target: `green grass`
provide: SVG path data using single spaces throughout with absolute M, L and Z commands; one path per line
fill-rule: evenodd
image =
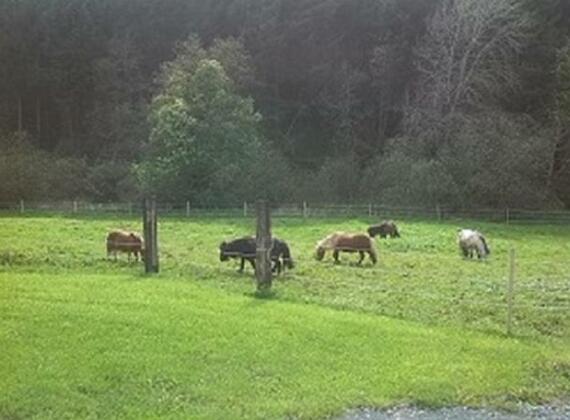
M 401 222 L 402 238 L 393 240 L 377 240 L 380 262 L 374 267 L 366 260 L 363 267 L 355 267 L 356 255 L 342 254 L 342 265 L 334 265 L 329 255 L 323 263 L 313 260 L 313 249 L 317 240 L 334 230 L 363 231 L 372 220 L 310 219 L 306 220 L 281 218 L 273 221 L 273 234 L 288 240 L 298 267 L 276 280 L 274 289 L 279 300 L 316 304 L 429 323 L 463 326 L 488 332 L 501 333 L 505 331 L 508 252 L 512 246 L 517 252 L 515 295 L 514 330 L 518 336 L 552 336 L 570 339 L 570 226 L 507 226 L 499 224 L 454 221 L 442 223 L 423 221 Z M 108 229 L 119 227 L 140 229 L 140 222 L 137 218 L 95 217 L 71 218 L 55 216 L 51 217 L 0 217 L 0 270 L 38 272 L 79 271 L 83 273 L 128 273 L 137 275 L 142 272 L 142 264 L 127 263 L 125 256 L 118 262 L 106 261 L 104 240 Z M 162 276 L 181 278 L 239 294 L 253 290 L 251 269 L 248 265 L 245 274 L 237 274 L 237 262 L 219 263 L 218 246 L 222 240 L 254 232 L 254 219 L 208 219 L 161 218 L 159 229 Z M 455 240 L 457 226 L 471 226 L 481 229 L 488 237 L 493 252 L 487 262 L 465 260 L 460 257 Z
M 362 231 L 371 220 L 309 219 L 274 219 L 273 232 L 290 243 L 298 266 L 274 282 L 274 293 L 267 299 L 255 298 L 252 273 L 237 274 L 237 262 L 219 263 L 217 247 L 221 240 L 254 232 L 253 219 L 163 218 L 160 223 L 161 275 L 144 277 L 141 264 L 105 260 L 104 239 L 109 228 L 138 228 L 139 220 L 110 217 L 67 217 L 55 216 L 0 216 L 0 418 L 170 417 L 233 418 L 323 417 L 356 406 L 381 406 L 406 402 L 434 405 L 463 404 L 507 406 L 517 400 L 540 402 L 570 397 L 570 311 L 560 310 L 570 305 L 570 228 L 565 226 L 512 226 L 466 222 L 403 221 L 401 240 L 379 240 L 380 264 L 354 267 L 355 255 L 342 255 L 342 265 L 315 261 L 311 253 L 316 241 L 333 230 Z M 477 227 L 487 234 L 493 252 L 488 262 L 464 261 L 458 254 L 454 237 L 457 226 Z M 505 337 L 505 288 L 509 248 L 517 250 L 517 284 L 514 337 Z

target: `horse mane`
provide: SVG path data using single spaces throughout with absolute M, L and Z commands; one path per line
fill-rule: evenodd
M 335 232 L 331 234 L 330 234 L 321 240 L 317 242 L 316 247 L 316 249 L 322 248 L 323 249 L 329 249 L 327 250 L 333 249 L 335 245 L 336 239 L 338 236 L 344 234 L 341 232 Z

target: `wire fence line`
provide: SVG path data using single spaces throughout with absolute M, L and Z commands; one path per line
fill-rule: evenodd
M 474 272 L 452 284 L 436 287 L 434 282 L 424 281 L 423 285 L 388 282 L 382 282 L 383 276 L 373 274 L 396 270 L 397 266 L 387 263 L 376 271 L 363 270 L 371 277 L 377 278 L 379 282 L 371 283 L 368 295 L 373 295 L 377 301 L 388 305 L 386 310 L 380 310 L 388 315 L 396 313 L 411 319 L 417 316 L 444 322 L 460 317 L 454 321 L 466 326 L 474 326 L 472 319 L 480 316 L 493 322 L 503 331 L 507 314 L 514 318 L 513 326 L 507 328 L 516 334 L 531 329 L 551 334 L 566 334 L 570 325 L 570 271 L 567 278 L 556 279 L 546 278 L 537 279 L 536 274 L 518 273 L 513 280 L 513 289 L 508 287 L 509 276 L 505 273 Z M 113 268 L 117 262 L 106 256 L 104 235 L 98 243 L 98 252 L 92 247 L 96 244 L 91 240 L 78 242 L 78 251 L 70 254 L 57 253 L 66 246 L 54 246 L 50 249 L 39 245 L 48 245 L 43 241 L 38 241 L 30 247 L 17 251 L 9 249 L 10 244 L 0 244 L 0 270 L 20 266 L 40 266 L 51 265 L 57 268 L 61 262 L 67 268 L 80 267 L 87 270 L 97 267 Z M 208 262 L 198 261 L 182 265 L 178 263 L 187 261 L 186 254 L 171 254 L 164 249 L 162 264 L 174 272 L 192 272 L 196 270 L 207 272 L 210 277 L 212 272 L 229 275 L 235 271 L 233 266 L 218 264 L 218 253 Z M 319 262 L 313 261 L 312 254 L 298 255 L 297 263 L 301 265 L 332 267 L 331 261 Z M 279 278 L 286 284 L 290 282 L 307 282 L 307 274 L 292 271 Z M 566 268 L 565 264 L 554 261 L 544 261 L 541 268 Z M 124 256 L 119 267 L 133 269 L 137 267 L 134 262 L 127 264 Z M 468 266 L 484 268 L 486 263 L 474 263 Z M 45 252 L 38 255 L 33 253 L 39 248 Z M 430 273 L 428 279 L 437 277 L 437 273 Z M 344 266 L 354 266 L 354 263 L 343 262 Z M 427 259 L 439 260 L 436 256 L 427 256 Z M 53 252 L 53 258 L 45 258 Z M 458 254 L 454 260 L 462 260 Z M 394 302 L 399 302 L 397 307 L 393 306 Z M 441 314 L 442 309 L 449 313 Z M 535 326 L 537 322 L 544 326 Z M 254 254 L 243 254 L 248 257 Z
M 384 219 L 393 218 L 426 218 L 439 220 L 452 219 L 477 219 L 490 222 L 515 223 L 559 224 L 570 222 L 570 210 L 551 210 L 508 208 L 456 208 L 444 206 L 390 206 L 376 203 L 360 204 L 333 204 L 301 202 L 303 203 L 280 203 L 272 205 L 272 216 L 277 217 L 372 217 Z M 21 200 L 17 202 L 0 202 L 0 211 L 21 213 L 38 212 L 52 212 L 85 214 L 99 213 L 136 215 L 142 213 L 142 202 L 133 202 L 96 203 L 83 201 L 38 202 Z M 240 206 L 214 207 L 193 206 L 190 201 L 175 203 L 161 202 L 157 204 L 157 210 L 162 215 L 194 217 L 253 217 L 255 213 L 254 203 L 244 201 Z

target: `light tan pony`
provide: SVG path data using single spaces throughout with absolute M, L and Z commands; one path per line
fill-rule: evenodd
M 336 232 L 329 235 L 317 243 L 315 250 L 315 258 L 320 261 L 324 258 L 327 250 L 333 250 L 333 257 L 336 263 L 340 263 L 339 256 L 339 252 L 359 253 L 360 257 L 358 264 L 361 264 L 365 256 L 365 253 L 368 253 L 373 264 L 377 263 L 377 252 L 375 248 L 374 241 L 367 234 L 353 234 L 341 232 Z

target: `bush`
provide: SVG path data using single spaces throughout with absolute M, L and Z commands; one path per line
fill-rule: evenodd
M 515 119 L 505 114 L 498 113 L 491 115 L 478 115 L 477 118 L 468 119 L 454 132 L 453 140 L 441 149 L 440 156 L 441 162 L 461 188 L 461 200 L 471 205 L 489 207 L 541 207 L 548 204 L 550 197 L 547 187 L 550 163 L 552 158 L 555 137 L 547 130 L 541 129 L 530 121 L 521 118 Z
M 77 159 L 55 157 L 32 146 L 25 136 L 14 135 L 6 136 L 0 140 L 0 177 L 3 181 L 0 185 L 0 197 L 6 201 L 16 201 L 21 199 L 30 200 L 54 200 L 81 197 L 86 191 L 86 180 L 87 166 L 84 161 Z
M 433 206 L 437 204 L 453 202 L 456 198 L 458 189 L 453 179 L 441 162 L 437 161 L 411 157 L 400 152 L 396 152 L 390 155 L 373 160 L 365 169 L 363 177 L 366 181 L 365 187 L 361 188 L 362 194 L 368 201 L 392 205 Z
M 0 200 L 14 202 L 22 199 L 30 201 L 44 201 L 81 199 L 102 201 L 111 200 L 122 200 L 136 196 L 136 190 L 129 163 L 120 162 L 105 162 L 89 166 L 85 160 L 59 156 L 41 150 L 35 147 L 24 136 L 12 135 L 0 138 L 0 177 L 3 181 L 0 185 Z
M 89 168 L 87 180 L 88 186 L 88 194 L 90 199 L 96 201 L 118 201 L 133 200 L 141 197 L 136 185 L 136 180 L 130 163 L 122 161 L 104 161 L 93 165 Z

